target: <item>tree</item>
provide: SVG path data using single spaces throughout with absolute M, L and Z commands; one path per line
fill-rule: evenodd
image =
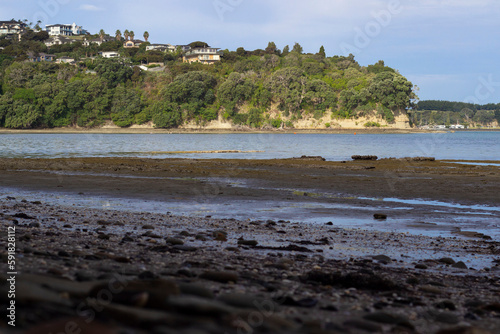
M 198 48 L 205 48 L 210 46 L 206 43 L 201 41 L 196 41 L 191 43 L 190 42 L 189 46 L 191 49 Z
M 129 33 L 131 41 L 132 40 L 134 40 L 135 36 L 135 35 L 134 31 L 130 31 Z
M 128 41 L 130 37 L 130 33 L 128 29 L 127 28 L 124 32 L 124 36 L 126 41 Z
M 147 43 L 149 36 L 149 32 L 147 31 L 145 31 L 143 35 L 144 38 Z
M 299 43 L 295 43 L 294 48 L 293 46 L 292 52 L 299 53 L 297 54 L 301 54 L 303 53 L 303 49 L 301 45 Z
M 127 127 L 133 124 L 134 119 L 135 115 L 139 113 L 141 109 L 141 102 L 140 97 L 134 90 L 125 88 L 123 85 L 119 85 L 115 90 L 111 106 L 111 117 L 114 123 L 118 126 L 123 127 Z
M 120 30 L 116 30 L 115 34 L 116 40 L 120 41 L 122 38 L 122 34 Z
M 105 36 L 105 32 L 102 28 L 99 32 L 99 35 L 101 43 L 103 42 Z
M 290 51 L 289 50 L 289 46 L 287 45 L 283 48 L 282 55 L 283 56 L 284 56 L 288 55 Z
M 324 59 L 325 57 L 326 59 L 326 54 L 324 46 L 321 46 L 319 52 L 317 53 L 321 56 L 320 57 Z
M 277 50 L 276 44 L 273 42 L 269 42 L 267 48 L 265 49 L 266 53 L 271 54 L 275 54 Z
M 124 64 L 118 60 L 112 59 L 102 59 L 95 68 L 95 70 L 99 76 L 103 79 L 107 81 L 108 87 L 112 88 L 117 86 L 119 83 L 124 83 L 132 78 L 133 72 L 132 68 Z
M 240 48 L 237 48 L 236 52 L 238 56 L 244 56 L 246 52 L 244 48 L 242 47 L 238 47 Z

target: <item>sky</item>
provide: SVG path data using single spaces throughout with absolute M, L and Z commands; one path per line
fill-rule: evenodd
M 271 40 L 281 49 L 288 44 L 291 49 L 296 42 L 303 46 L 304 52 L 316 53 L 323 44 L 328 56 L 353 54 L 362 67 L 384 60 L 386 65 L 396 69 L 419 88 L 417 94 L 421 100 L 435 99 L 479 103 L 500 103 L 500 14 L 500 0 L 257 0 L 77 0 L 34 0 L 12 1 L 0 0 L 0 20 L 27 19 L 32 22 L 42 21 L 42 26 L 49 24 L 70 24 L 74 22 L 94 34 L 101 29 L 113 35 L 117 29 L 134 31 L 136 38 L 141 38 L 145 30 L 149 32 L 149 41 L 153 43 L 188 44 L 193 41 L 203 41 L 214 47 L 232 50 L 242 47 L 247 50 L 264 49 Z

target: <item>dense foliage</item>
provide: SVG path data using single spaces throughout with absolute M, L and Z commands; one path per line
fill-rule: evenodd
M 447 101 L 429 100 L 424 101 L 419 101 L 410 115 L 411 121 L 416 125 L 446 125 L 461 124 L 467 126 L 471 125 L 480 126 L 489 125 L 496 121 L 500 123 L 500 104 L 493 104 L 493 103 L 482 105 L 460 102 Z
M 292 48 L 286 47 L 281 52 L 271 41 L 267 48 L 250 51 L 240 48 L 235 51 L 224 50 L 222 60 L 214 65 L 188 64 L 182 63 L 180 50 L 171 54 L 145 50 L 146 43 L 135 49 L 123 49 L 122 42 L 114 41 L 86 47 L 79 42 L 47 48 L 41 41 L 48 37 L 40 33 L 32 33 L 29 39 L 18 41 L 0 39 L 4 49 L 0 50 L 0 127 L 15 128 L 33 128 L 71 126 L 91 127 L 98 126 L 109 120 L 121 127 L 152 121 L 158 127 L 175 127 L 191 120 L 199 124 L 222 117 L 237 124 L 255 127 L 269 126 L 273 127 L 288 126 L 307 115 L 319 118 L 330 112 L 333 118 L 340 119 L 378 114 L 389 123 L 394 120 L 394 112 L 403 112 L 412 106 L 412 100 L 416 98 L 412 83 L 392 68 L 385 66 L 383 61 L 364 67 L 357 63 L 352 55 L 327 57 L 323 46 L 317 54 L 304 54 L 301 46 L 297 43 Z M 79 62 L 77 66 L 47 62 L 34 63 L 25 61 L 27 52 L 51 52 L 59 56 L 72 56 Z M 152 61 L 165 63 L 165 69 L 157 72 L 143 72 L 136 65 Z M 121 52 L 122 57 L 118 59 L 88 58 L 98 52 L 110 50 Z M 192 46 L 206 46 L 204 42 L 194 42 Z

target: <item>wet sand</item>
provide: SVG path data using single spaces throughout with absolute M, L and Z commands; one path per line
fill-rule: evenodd
M 74 323 L 86 333 L 178 333 L 497 333 L 500 329 L 498 296 L 500 292 L 500 243 L 496 236 L 457 229 L 449 236 L 424 236 L 417 233 L 433 226 L 441 233 L 441 225 L 431 225 L 434 220 L 462 223 L 465 218 L 473 221 L 487 215 L 490 223 L 498 223 L 499 167 L 464 165 L 443 161 L 414 161 L 398 160 L 327 162 L 315 158 L 259 161 L 236 160 L 142 159 L 87 158 L 83 159 L 0 159 L 0 221 L 3 226 L 16 226 L 18 288 L 17 332 L 0 324 L 7 333 L 16 333 L 31 328 L 33 333 L 64 332 L 64 327 Z M 50 198 L 47 193 L 86 198 L 110 198 L 132 203 L 141 201 L 216 206 L 212 217 L 183 216 L 175 212 L 136 212 L 132 210 L 63 204 Z M 247 219 L 217 217 L 228 203 L 250 213 Z M 375 226 L 369 230 L 336 225 L 346 218 L 368 220 Z M 321 204 L 326 206 L 326 214 L 310 209 L 306 214 L 330 220 L 308 224 L 303 208 Z M 388 224 L 393 220 L 409 221 L 404 227 L 413 232 L 377 229 L 377 224 Z M 434 212 L 428 201 L 454 204 Z M 290 219 L 286 212 L 297 204 L 296 219 Z M 286 206 L 282 213 L 273 211 L 273 202 Z M 373 213 L 388 214 L 387 219 L 375 220 Z M 383 198 L 397 198 L 404 202 L 380 201 Z M 34 193 L 27 201 L 20 191 Z M 7 306 L 6 295 L 2 294 L 0 302 Z M 6 261 L 7 254 L 2 246 L 2 258 Z M 274 217 L 265 220 L 266 212 Z

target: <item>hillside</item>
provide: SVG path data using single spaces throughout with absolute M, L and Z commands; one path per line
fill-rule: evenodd
M 396 71 L 380 61 L 374 65 L 362 66 L 351 56 L 326 57 L 323 49 L 316 54 L 303 54 L 300 45 L 296 44 L 292 51 L 276 49 L 273 42 L 264 50 L 246 51 L 240 48 L 236 51 L 224 50 L 222 60 L 214 65 L 188 64 L 182 63 L 179 52 L 160 54 L 156 51 L 146 52 L 143 44 L 139 49 L 125 50 L 116 42 L 103 43 L 100 47 L 84 48 L 79 40 L 70 45 L 55 46 L 48 50 L 43 43 L 32 36 L 31 40 L 19 42 L 0 40 L 0 78 L 0 127 L 19 129 L 46 128 L 76 126 L 81 127 L 98 127 L 110 121 L 120 127 L 128 127 L 134 124 L 151 124 L 159 128 L 217 126 L 231 128 L 300 128 L 371 127 L 375 126 L 408 127 L 409 121 L 406 111 L 415 97 L 412 83 Z M 54 53 L 57 57 L 70 56 L 77 60 L 77 65 L 59 64 L 52 62 L 27 62 L 26 51 Z M 96 52 L 102 49 L 115 49 L 123 55 L 118 59 L 88 58 L 90 51 Z M 164 64 L 152 71 L 143 71 L 137 66 L 150 58 Z
M 430 100 L 418 102 L 410 115 L 411 122 L 416 126 L 435 125 L 446 125 L 461 124 L 467 127 L 498 127 L 500 122 L 500 104 L 493 104 L 493 103 L 482 105 L 460 102 Z

